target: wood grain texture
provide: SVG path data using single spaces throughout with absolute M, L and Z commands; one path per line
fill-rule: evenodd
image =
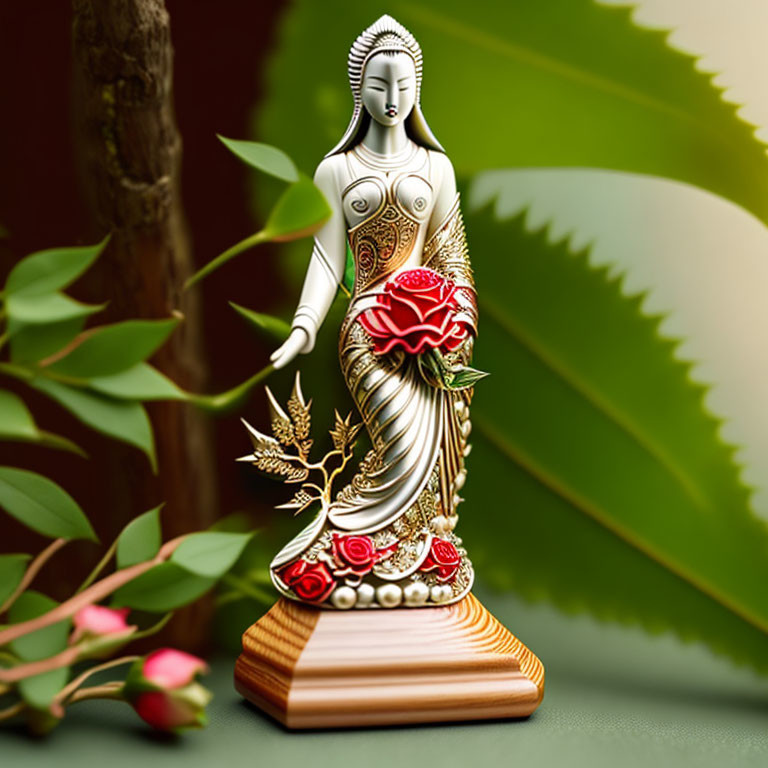
M 288 727 L 295 729 L 345 727 L 524 717 L 533 713 L 544 695 L 544 667 L 535 655 L 503 626 L 471 594 L 455 605 L 415 609 L 327 611 L 281 599 L 243 635 L 243 651 L 235 666 L 235 687 L 242 695 Z

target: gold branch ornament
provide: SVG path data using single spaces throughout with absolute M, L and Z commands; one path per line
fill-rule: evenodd
M 297 371 L 293 388 L 287 403 L 287 413 L 279 404 L 269 388 L 265 387 L 269 405 L 272 436 L 264 434 L 242 419 L 250 435 L 254 450 L 251 454 L 241 457 L 237 461 L 251 463 L 262 472 L 288 483 L 302 483 L 301 487 L 288 502 L 276 508 L 294 510 L 297 515 L 318 501 L 324 516 L 331 504 L 334 480 L 341 474 L 352 457 L 357 436 L 363 424 L 351 424 L 351 413 L 344 419 L 335 410 L 335 425 L 330 431 L 333 447 L 319 462 L 310 462 L 309 455 L 313 442 L 310 436 L 312 401 L 306 402 L 301 389 L 300 375 Z M 319 472 L 322 484 L 306 482 L 312 472 Z

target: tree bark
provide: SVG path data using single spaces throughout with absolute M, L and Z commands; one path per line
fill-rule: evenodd
M 198 301 L 193 292 L 182 294 L 181 285 L 194 270 L 180 196 L 181 141 L 175 122 L 172 93 L 172 50 L 169 19 L 163 0 L 73 0 L 73 37 L 76 92 L 75 98 L 79 160 L 85 194 L 99 235 L 113 233 L 108 247 L 94 269 L 88 288 L 99 301 L 110 299 L 108 320 L 116 321 L 132 317 L 161 318 L 180 311 L 186 319 L 152 361 L 183 388 L 200 391 L 206 386 Z M 110 529 L 117 530 L 131 518 L 161 501 L 168 502 L 162 514 L 166 538 L 207 526 L 217 517 L 215 467 L 208 417 L 183 403 L 154 403 L 150 408 L 157 445 L 159 477 L 153 478 L 145 459 L 135 450 L 121 447 L 112 451 L 107 481 L 111 486 Z M 195 635 L 194 627 L 201 624 L 192 617 L 191 623 L 174 621 L 178 633 Z

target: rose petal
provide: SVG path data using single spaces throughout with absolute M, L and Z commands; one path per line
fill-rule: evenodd
M 145 659 L 142 671 L 144 678 L 161 688 L 171 690 L 189 684 L 197 674 L 207 671 L 207 665 L 203 660 L 188 653 L 168 648 L 163 648 L 150 653 Z
M 125 619 L 130 611 L 130 608 L 113 609 L 98 605 L 88 605 L 79 610 L 73 618 L 73 622 L 80 635 L 87 632 L 96 635 L 103 635 L 117 633 L 130 629 Z

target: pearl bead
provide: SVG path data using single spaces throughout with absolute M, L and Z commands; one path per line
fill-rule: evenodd
M 369 584 L 364 583 L 357 586 L 357 598 L 356 607 L 367 607 L 373 602 L 375 594 L 375 590 L 373 586 Z
M 453 592 L 450 586 L 446 585 L 436 585 L 431 588 L 430 593 L 432 601 L 436 603 L 440 603 L 444 602 L 452 597 Z
M 394 584 L 386 584 L 379 587 L 376 591 L 376 598 L 380 605 L 386 608 L 392 608 L 398 606 L 402 601 L 402 591 L 400 587 Z
M 355 590 L 347 586 L 343 586 L 336 589 L 331 596 L 331 602 L 336 608 L 345 610 L 353 607 L 357 600 L 357 594 Z
M 405 587 L 403 591 L 405 604 L 409 606 L 419 606 L 425 604 L 429 596 L 430 592 L 429 587 L 422 582 L 413 582 Z

